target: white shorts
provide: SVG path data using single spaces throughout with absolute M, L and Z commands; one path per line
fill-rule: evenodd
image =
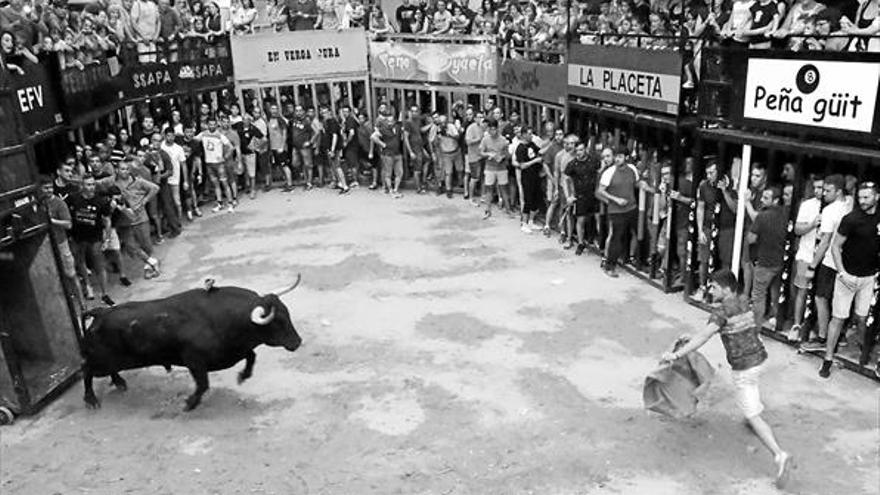
M 763 413 L 764 407 L 760 398 L 760 393 L 759 386 L 760 376 L 763 367 L 759 365 L 745 370 L 733 370 L 731 374 L 735 390 L 735 397 L 738 406 L 748 420 Z
M 492 170 L 484 170 L 484 186 L 491 186 L 497 184 L 501 186 L 508 185 L 508 174 L 507 170 L 496 171 Z
M 242 159 L 244 163 L 245 169 L 248 177 L 254 178 L 256 175 L 256 154 L 254 153 L 252 154 L 242 154 Z
M 855 316 L 865 317 L 868 315 L 873 297 L 876 276 L 861 277 L 851 276 L 838 272 L 835 282 L 832 303 L 832 317 L 844 320 L 849 318 L 851 308 Z

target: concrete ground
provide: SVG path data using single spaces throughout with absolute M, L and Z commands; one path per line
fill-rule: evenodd
M 211 388 L 198 410 L 183 414 L 181 405 L 194 386 L 185 369 L 125 372 L 129 392 L 115 392 L 105 378 L 95 387 L 104 408 L 86 410 L 79 383 L 39 415 L 0 429 L 0 494 L 537 494 L 760 495 L 774 493 L 771 457 L 748 431 L 733 402 L 729 371 L 717 338 L 703 350 L 720 372 L 694 419 L 674 421 L 643 410 L 641 395 L 643 381 L 674 337 L 700 328 L 707 315 L 625 274 L 615 281 L 602 275 L 595 256 L 575 257 L 547 238 L 522 234 L 513 220 L 500 215 L 483 222 L 479 210 L 462 200 L 410 194 L 400 200 L 362 189 L 345 198 L 326 190 L 269 193 L 242 205 L 235 214 L 209 215 L 188 227 L 183 236 L 162 246 L 163 276 L 113 293 L 118 301 L 159 297 L 200 285 L 206 277 L 264 292 L 304 275 L 301 287 L 283 298 L 305 343 L 297 352 L 258 347 L 254 377 L 240 386 L 235 384 L 238 368 L 211 374 Z M 818 361 L 768 341 L 769 359 L 763 382 L 766 416 L 784 447 L 796 454 L 799 466 L 787 493 L 826 495 L 878 494 L 878 389 L 876 383 L 838 369 L 828 381 L 816 377 Z

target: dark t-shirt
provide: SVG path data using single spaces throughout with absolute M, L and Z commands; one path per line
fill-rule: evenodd
M 584 160 L 574 159 L 565 167 L 564 173 L 572 179 L 575 195 L 580 206 L 578 206 L 578 214 L 583 213 L 580 210 L 582 206 L 586 208 L 585 212 L 594 212 L 599 210 L 599 203 L 595 193 L 597 188 L 598 178 L 598 163 L 587 156 Z
M 880 208 L 877 209 L 873 215 L 869 215 L 857 207 L 851 212 L 844 216 L 838 227 L 838 233 L 846 237 L 841 252 L 844 268 L 848 274 L 860 277 L 872 276 L 880 270 Z
M 53 184 L 53 189 L 54 195 L 60 198 L 65 201 L 69 201 L 71 197 L 79 192 L 79 189 L 77 185 L 73 183 L 67 183 L 62 186 L 55 182 Z
M 423 147 L 423 139 L 421 129 L 422 124 L 421 119 L 415 120 L 411 119 L 406 121 L 405 125 L 405 129 L 408 134 L 408 140 L 410 145 L 414 152 Z
M 333 118 L 324 120 L 323 125 L 324 128 L 321 137 L 321 147 L 322 151 L 336 151 L 341 149 L 341 127 L 337 119 Z M 333 135 L 337 136 L 337 140 L 335 148 L 331 149 L 333 142 Z
M 735 215 L 729 207 L 724 199 L 722 192 L 717 187 L 710 185 L 705 179 L 700 185 L 698 193 L 700 199 L 705 202 L 705 207 L 704 226 L 711 226 L 716 204 L 720 204 L 720 215 L 717 227 L 720 229 L 731 229 L 735 227 L 736 219 Z
M 540 148 L 532 142 L 523 142 L 516 146 L 515 157 L 518 163 L 521 165 L 533 160 L 540 155 Z M 541 168 L 539 163 L 526 168 L 521 169 L 523 177 L 532 176 L 538 176 Z
M 755 219 L 750 231 L 758 236 L 753 253 L 754 259 L 759 266 L 770 268 L 777 268 L 782 266 L 785 253 L 785 248 L 787 229 L 787 219 L 784 208 L 780 206 L 774 206 L 759 212 Z
M 241 144 L 241 153 L 244 155 L 251 155 L 255 152 L 251 150 L 249 146 L 253 138 L 264 138 L 263 133 L 258 128 L 251 124 L 246 130 L 242 125 L 237 131 L 239 135 Z
M 319 11 L 315 0 L 307 0 L 303 1 L 295 0 L 287 0 L 288 14 L 288 27 L 290 31 L 301 30 L 312 30 L 317 19 L 317 15 Z M 298 13 L 310 16 L 304 17 Z
M 675 217 L 674 215 L 675 227 L 678 230 L 683 229 L 687 229 L 688 225 L 690 208 L 687 203 L 675 202 Z M 693 182 L 685 177 L 680 177 L 678 183 L 678 192 L 682 195 L 691 198 L 693 197 Z
M 111 212 L 109 201 L 105 198 L 94 196 L 91 198 L 86 198 L 81 195 L 76 195 L 69 201 L 69 205 L 72 222 L 71 237 L 78 242 L 99 242 L 102 240 L 103 224 L 102 218 L 110 216 Z
M 395 17 L 402 33 L 411 33 L 411 26 L 410 22 L 413 17 L 416 10 L 418 10 L 416 6 L 411 5 L 407 6 L 401 5 L 397 8 Z
M 771 1 L 764 5 L 759 2 L 753 4 L 750 9 L 752 16 L 752 22 L 751 29 L 757 29 L 765 27 L 771 23 L 774 17 L 778 12 L 777 2 Z
M 301 148 L 305 147 L 306 143 L 313 138 L 313 129 L 310 121 L 306 116 L 301 118 L 295 118 L 290 120 L 290 139 L 294 148 Z
M 386 144 L 386 147 L 382 149 L 381 154 L 386 155 L 401 155 L 402 134 L 401 125 L 397 122 L 390 123 L 383 119 L 376 123 L 376 128 L 379 132 L 381 141 Z
M 358 132 L 359 124 L 355 117 L 350 115 L 344 122 L 344 132 L 342 138 L 342 144 L 345 144 L 345 140 L 349 138 L 347 137 L 354 131 L 353 136 L 345 147 L 346 150 L 357 149 L 358 145 L 357 130 Z

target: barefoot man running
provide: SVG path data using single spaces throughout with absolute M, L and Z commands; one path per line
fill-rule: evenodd
M 764 407 L 760 398 L 759 379 L 767 353 L 760 338 L 746 297 L 738 293 L 738 282 L 731 271 L 726 269 L 714 272 L 710 278 L 709 290 L 715 301 L 720 299 L 720 305 L 713 313 L 704 331 L 696 335 L 677 351 L 664 353 L 662 362 L 672 362 L 703 346 L 714 334 L 719 333 L 731 368 L 733 381 L 736 391 L 736 400 L 753 431 L 773 455 L 777 469 L 776 480 L 776 488 L 783 488 L 789 480 L 790 472 L 794 465 L 792 456 L 780 448 L 770 427 L 761 416 Z

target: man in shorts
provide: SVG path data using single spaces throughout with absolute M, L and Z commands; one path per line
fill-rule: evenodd
M 754 324 L 747 297 L 738 293 L 739 284 L 733 273 L 727 269 L 714 272 L 711 276 L 708 289 L 713 301 L 719 301 L 720 305 L 713 312 L 704 331 L 690 337 L 689 341 L 676 351 L 665 353 L 662 357 L 662 362 L 671 363 L 700 348 L 717 333 L 720 337 L 732 370 L 731 374 L 735 390 L 736 402 L 746 418 L 752 430 L 774 457 L 776 468 L 776 487 L 782 490 L 788 482 L 794 465 L 794 458 L 779 447 L 770 425 L 760 416 L 764 409 L 760 396 L 759 380 L 767 354 L 757 328 Z
M 439 161 L 443 174 L 446 194 L 448 199 L 453 197 L 453 187 L 456 182 L 455 178 L 460 178 L 464 168 L 459 139 L 461 130 L 456 122 L 449 122 L 446 116 L 440 116 L 438 123 L 438 137 Z
M 465 166 L 466 184 L 465 198 L 471 198 L 475 206 L 479 206 L 478 196 L 476 194 L 476 188 L 483 175 L 483 166 L 485 160 L 480 152 L 480 146 L 485 133 L 484 113 L 477 113 L 465 130 L 465 143 L 467 150 L 467 161 Z
M 87 175 L 83 177 L 81 193 L 70 198 L 69 203 L 72 222 L 71 236 L 77 271 L 84 282 L 86 299 L 93 299 L 94 295 L 89 280 L 89 266 L 97 281 L 99 289 L 102 295 L 101 300 L 109 306 L 114 306 L 114 302 L 107 293 L 108 284 L 102 248 L 102 243 L 105 232 L 110 231 L 112 211 L 109 200 L 96 194 L 96 183 L 93 175 Z
M 415 105 L 411 107 L 408 120 L 404 124 L 403 130 L 404 138 L 404 145 L 415 180 L 415 185 L 417 194 L 424 194 L 426 190 L 425 180 L 427 176 L 427 162 L 425 155 L 424 141 L 422 132 L 423 120 L 419 107 Z
M 226 137 L 230 144 L 231 148 L 231 154 L 225 159 L 226 174 L 232 196 L 232 206 L 238 206 L 238 186 L 239 178 L 244 172 L 244 168 L 241 159 L 241 151 L 242 145 L 240 136 L 237 131 L 231 125 L 229 116 L 225 113 L 221 112 L 219 115 L 219 122 L 220 132 Z
M 807 343 L 803 346 L 805 350 L 824 350 L 831 316 L 831 300 L 834 294 L 834 289 L 837 273 L 837 269 L 830 249 L 834 235 L 841 221 L 850 209 L 846 201 L 845 190 L 845 181 L 842 175 L 836 174 L 827 177 L 824 182 L 823 189 L 823 197 L 827 206 L 822 209 L 819 230 L 819 243 L 815 250 L 814 255 L 807 269 L 807 280 L 815 278 L 815 285 L 816 289 L 815 300 L 817 315 L 818 336 L 816 340 Z
M 241 146 L 241 156 L 244 167 L 246 184 L 250 198 L 254 200 L 256 192 L 256 178 L 258 154 L 265 150 L 267 142 L 264 134 L 258 127 L 254 125 L 252 116 L 246 112 L 242 117 L 242 123 L 238 130 Z
M 268 192 L 271 188 L 274 168 L 281 168 L 285 177 L 285 183 L 284 192 L 289 192 L 293 190 L 292 173 L 290 166 L 290 156 L 288 151 L 289 133 L 289 123 L 280 113 L 278 106 L 275 103 L 269 106 L 269 117 L 266 122 L 271 165 L 265 175 L 265 182 L 264 191 Z
M 867 364 L 876 334 L 867 330 L 867 319 L 874 295 L 877 275 L 880 270 L 880 212 L 877 207 L 880 191 L 875 182 L 863 182 L 857 189 L 857 206 L 842 218 L 837 229 L 830 249 L 837 271 L 832 306 L 832 319 L 829 326 L 825 357 L 819 373 L 821 377 L 828 378 L 837 341 L 844 323 L 850 316 L 850 310 L 863 340 L 860 358 L 860 365 Z
M 503 202 L 503 208 L 510 210 L 510 199 L 508 195 L 508 173 L 507 168 L 510 157 L 507 140 L 500 135 L 498 122 L 494 119 L 487 122 L 487 131 L 480 145 L 480 153 L 486 160 L 485 164 L 482 201 L 485 205 L 484 219 L 491 217 L 491 209 L 493 192 L 491 187 L 496 186 L 497 191 Z
M 232 154 L 232 146 L 226 136 L 217 129 L 217 120 L 213 117 L 208 117 L 206 124 L 207 129 L 196 135 L 195 139 L 201 143 L 204 160 L 204 164 L 208 176 L 214 188 L 217 204 L 212 211 L 216 213 L 224 209 L 224 196 L 229 201 L 228 208 L 229 213 L 234 212 L 233 198 L 228 181 L 226 163 Z
M 40 199 L 48 212 L 52 231 L 52 237 L 58 248 L 61 262 L 62 275 L 67 281 L 66 287 L 73 291 L 73 297 L 78 305 L 83 305 L 83 295 L 77 277 L 74 257 L 70 248 L 68 237 L 68 232 L 72 227 L 72 222 L 68 206 L 61 198 L 54 193 L 54 178 L 48 174 L 40 177 L 41 190 Z
M 788 335 L 788 339 L 793 342 L 799 342 L 807 338 L 803 329 L 803 323 L 807 296 L 810 286 L 807 276 L 807 270 L 814 257 L 818 236 L 818 228 L 820 224 L 824 183 L 824 179 L 820 177 L 814 177 L 812 181 L 813 191 L 813 196 L 801 202 L 797 214 L 794 230 L 795 234 L 799 236 L 798 247 L 795 256 L 795 271 L 793 279 L 794 292 L 793 296 L 794 306 L 793 324 Z
M 403 197 L 399 190 L 403 175 L 402 146 L 403 133 L 400 124 L 396 121 L 388 109 L 377 119 L 375 131 L 371 137 L 371 141 L 378 150 L 382 160 L 382 175 L 386 193 L 390 193 L 393 198 L 398 199 Z
M 575 254 L 579 256 L 585 251 L 586 243 L 587 223 L 599 208 L 598 200 L 595 195 L 598 178 L 598 168 L 596 163 L 589 159 L 585 143 L 578 143 L 575 148 L 575 158 L 566 165 L 564 173 L 565 181 L 565 195 L 567 204 L 574 210 L 568 215 L 576 218 L 576 232 L 578 244 Z

